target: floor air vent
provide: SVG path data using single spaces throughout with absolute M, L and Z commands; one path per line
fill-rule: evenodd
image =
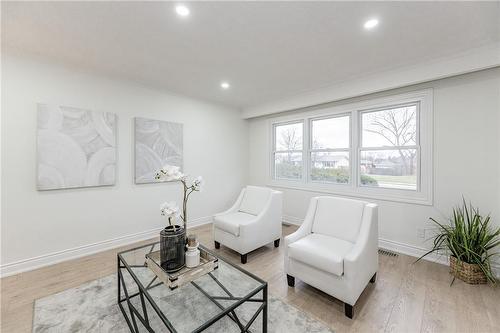
M 379 247 L 378 252 L 379 254 L 392 257 L 396 257 L 399 255 L 395 252 L 394 252 L 384 249 L 380 249 Z

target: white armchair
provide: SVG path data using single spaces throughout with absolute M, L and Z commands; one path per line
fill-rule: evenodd
M 369 281 L 375 282 L 378 265 L 378 212 L 376 204 L 356 200 L 334 197 L 316 197 L 311 199 L 310 205 L 304 221 L 298 230 L 285 238 L 285 269 L 288 285 L 293 288 L 296 278 L 344 302 L 345 316 L 352 318 L 354 305 Z
M 279 243 L 282 233 L 282 192 L 276 191 L 269 188 L 253 186 L 248 186 L 241 191 L 238 198 L 232 207 L 223 213 L 217 214 L 214 217 L 213 231 L 215 244 L 215 248 L 219 249 L 222 244 L 240 253 L 241 257 L 241 263 L 245 264 L 247 261 L 247 254 L 256 249 L 269 243 L 274 242 L 274 247 L 279 247 Z

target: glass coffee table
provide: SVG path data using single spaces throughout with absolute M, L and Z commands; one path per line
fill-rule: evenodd
M 159 250 L 159 241 L 122 252 L 117 255 L 118 275 L 118 304 L 131 332 L 267 332 L 267 314 L 268 300 L 267 283 L 254 275 L 227 261 L 211 251 L 200 245 L 206 251 L 218 258 L 218 268 L 211 272 L 202 276 L 187 284 L 172 290 L 161 282 L 146 264 L 145 255 Z

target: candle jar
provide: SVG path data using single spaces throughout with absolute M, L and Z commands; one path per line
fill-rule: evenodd
M 197 267 L 200 263 L 200 252 L 198 248 L 198 244 L 197 242 L 192 246 L 187 245 L 187 250 L 185 254 L 185 263 L 186 267 L 190 268 Z

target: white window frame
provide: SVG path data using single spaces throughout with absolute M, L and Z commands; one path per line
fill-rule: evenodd
M 312 110 L 269 119 L 269 125 L 271 133 L 269 145 L 270 150 L 268 163 L 270 170 L 268 177 L 268 186 L 292 189 L 360 198 L 364 198 L 429 205 L 433 205 L 433 89 L 422 90 L 336 106 Z M 361 113 L 394 107 L 418 103 L 417 120 L 417 190 L 382 188 L 366 186 L 361 186 L 359 162 L 361 151 Z M 310 176 L 311 166 L 312 136 L 311 130 L 312 120 L 342 116 L 350 114 L 350 180 L 348 184 L 341 184 L 317 181 L 312 181 Z M 301 180 L 274 179 L 274 168 L 275 126 L 288 123 L 296 123 L 302 121 L 303 129 L 303 148 L 302 152 L 303 174 Z M 384 147 L 379 147 L 380 150 L 394 148 Z

